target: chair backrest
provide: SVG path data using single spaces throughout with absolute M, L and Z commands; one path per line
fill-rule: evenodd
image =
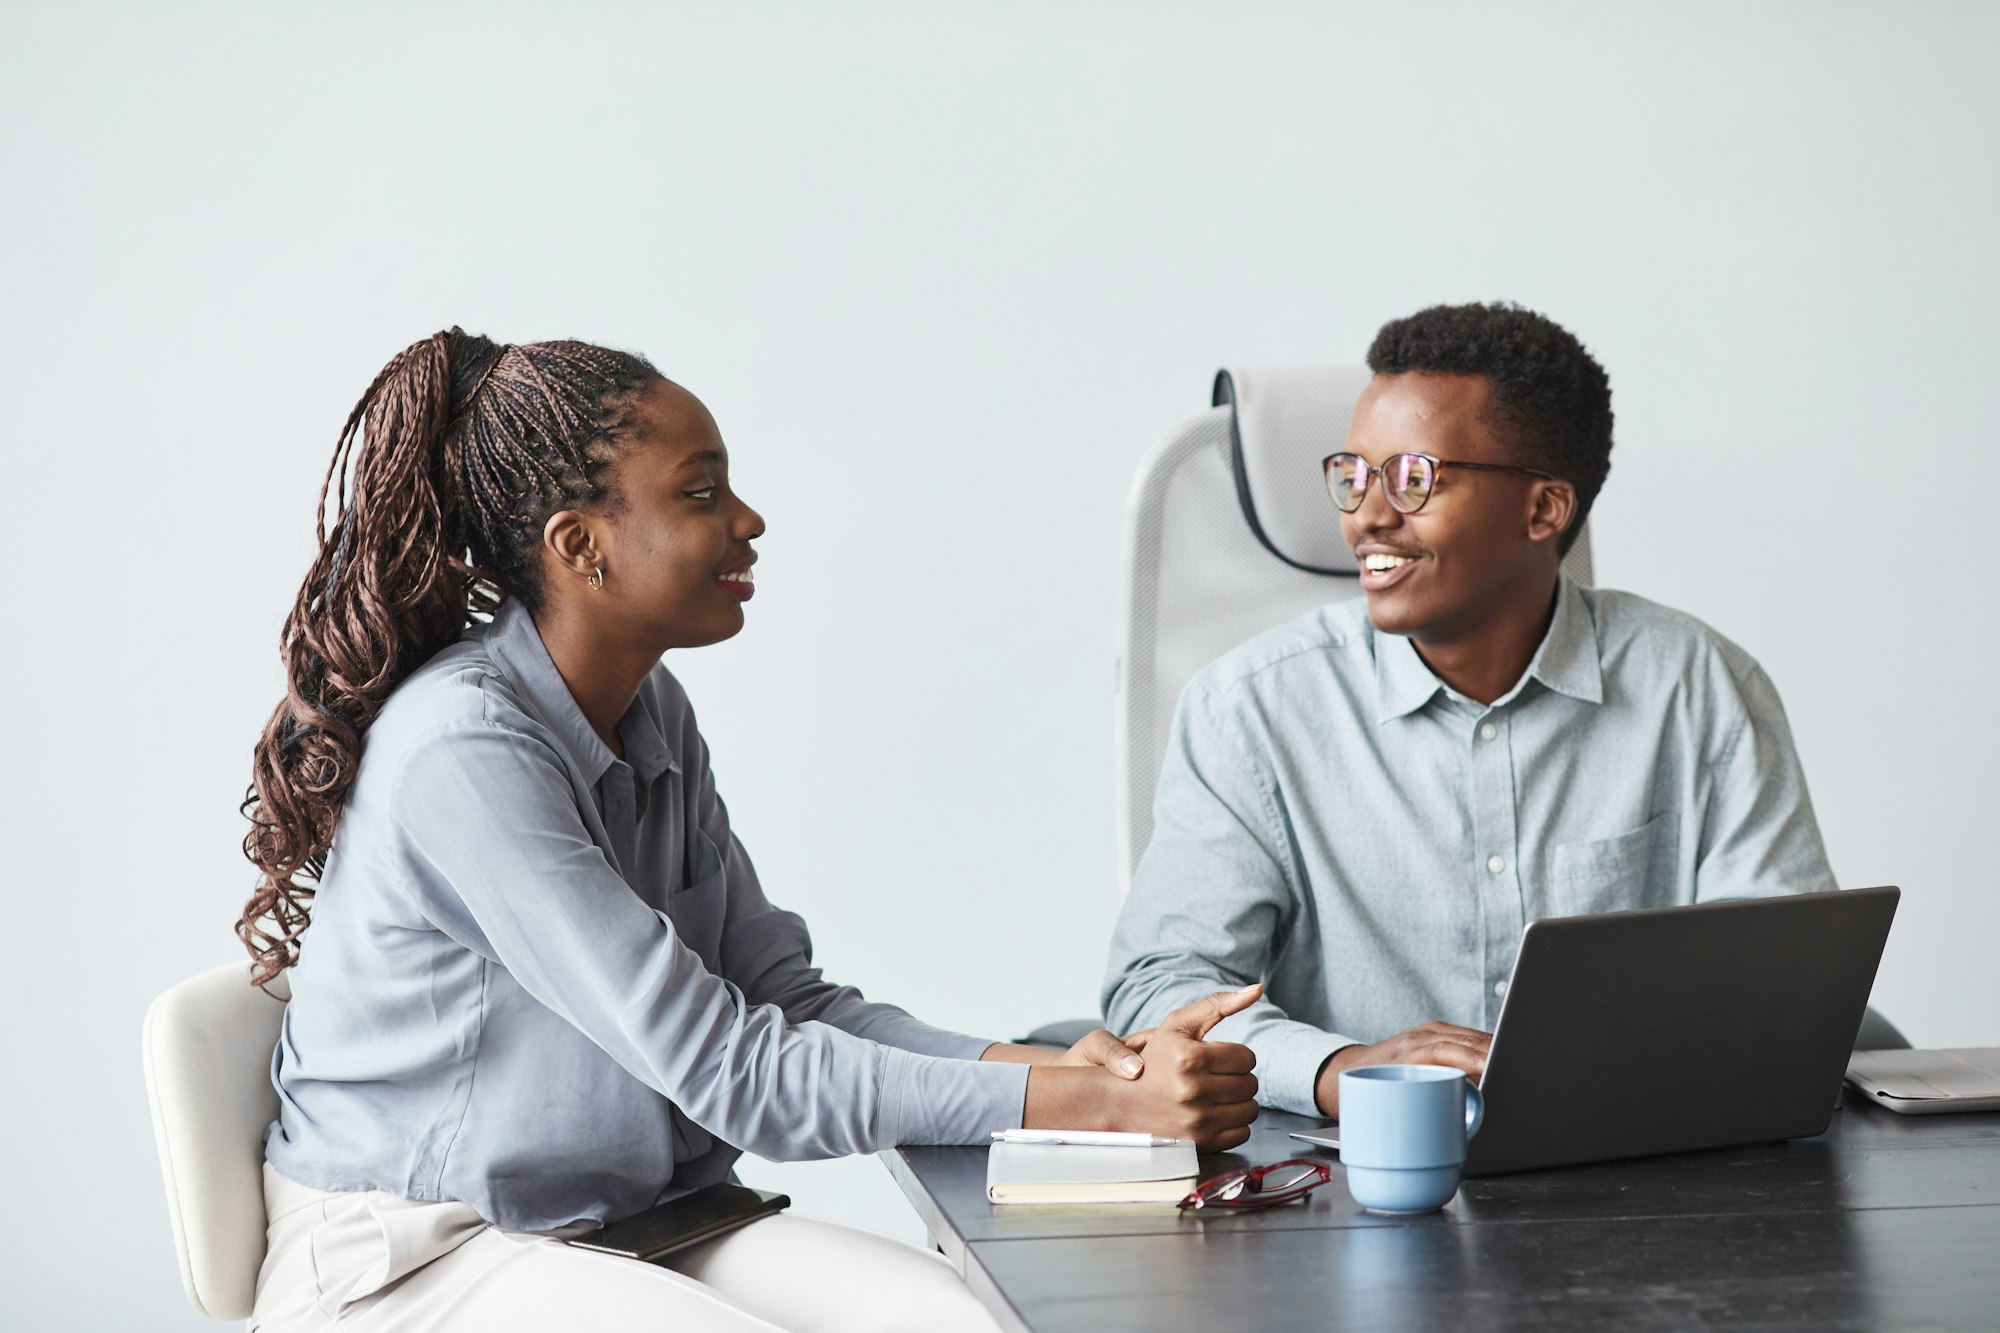
M 1152 803 L 1176 701 L 1184 684 L 1197 670 L 1239 643 L 1322 604 L 1358 595 L 1358 574 L 1325 488 L 1320 462 L 1344 445 L 1355 402 L 1371 377 L 1365 366 L 1229 368 L 1217 373 L 1210 407 L 1175 426 L 1142 464 L 1128 506 L 1117 692 L 1115 756 L 1121 885 L 1125 887 L 1152 834 Z M 1564 572 L 1583 584 L 1593 580 L 1587 528 L 1564 559 Z
M 265 1254 L 266 1223 L 262 1176 L 264 1133 L 279 1109 L 269 1074 L 285 1004 L 249 985 L 247 961 L 210 970 L 170 988 L 155 1000 L 144 1021 L 143 1048 L 146 1084 L 186 1297 L 198 1312 L 216 1319 L 244 1319 L 252 1312 L 257 1277 Z M 288 997 L 288 984 L 282 973 L 271 989 Z

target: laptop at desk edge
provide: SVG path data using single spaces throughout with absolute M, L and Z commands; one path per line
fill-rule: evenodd
M 1832 1113 L 1901 892 L 1888 886 L 1542 920 L 1527 925 L 1496 1028 L 1484 1080 L 1487 1120 L 1469 1145 L 1465 1174 L 1473 1176 L 1814 1135 L 1824 1132 Z

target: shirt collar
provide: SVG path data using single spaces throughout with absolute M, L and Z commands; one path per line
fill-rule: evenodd
M 501 605 L 484 634 L 488 653 L 504 675 L 521 690 L 534 713 L 548 726 L 590 783 L 594 785 L 618 760 L 582 713 L 549 654 L 530 613 L 518 600 L 510 598 Z M 663 723 L 655 713 L 650 691 L 643 687 L 617 724 L 627 761 L 639 782 L 648 782 L 666 770 L 680 767 L 664 736 Z
M 1556 611 L 1549 630 L 1525 674 L 1550 689 L 1580 701 L 1596 704 L 1603 702 L 1602 669 L 1594 616 L 1580 588 L 1565 576 L 1559 580 Z
M 1520 682 L 1494 703 L 1495 708 L 1516 698 L 1525 682 L 1531 679 L 1554 691 L 1588 703 L 1602 703 L 1602 671 L 1593 615 L 1580 589 L 1565 576 L 1557 584 L 1555 612 L 1551 624 Z M 1416 712 L 1446 687 L 1427 667 L 1408 637 L 1374 633 L 1378 695 L 1378 722 L 1384 722 Z
M 1409 637 L 1374 631 L 1374 637 L 1378 694 L 1378 722 L 1386 722 L 1412 713 L 1426 705 L 1444 686 L 1422 660 Z

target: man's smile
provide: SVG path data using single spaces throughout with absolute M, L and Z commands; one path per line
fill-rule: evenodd
M 1424 557 L 1421 552 L 1397 550 L 1375 546 L 1356 551 L 1356 558 L 1362 588 L 1366 591 L 1378 591 L 1394 586 L 1410 575 Z

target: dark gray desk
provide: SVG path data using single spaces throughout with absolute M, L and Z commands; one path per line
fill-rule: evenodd
M 1901 1117 L 1866 1104 L 1854 1092 L 1821 1138 L 1469 1181 L 1442 1214 L 1392 1220 L 1362 1213 L 1346 1193 L 1337 1158 L 1286 1136 L 1323 1122 L 1267 1111 L 1242 1150 L 1203 1158 L 1204 1176 L 1242 1165 L 1316 1155 L 1335 1164 L 1334 1180 L 1304 1204 L 1252 1215 L 1182 1215 L 1170 1207 L 994 1207 L 985 1201 L 983 1148 L 906 1148 L 881 1155 L 939 1246 L 1006 1329 L 1170 1332 L 1174 1330 L 1593 1328 L 2000 1329 L 2000 1114 Z

